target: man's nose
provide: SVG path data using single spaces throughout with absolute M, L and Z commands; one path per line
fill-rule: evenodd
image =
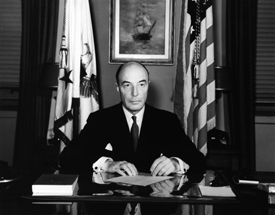
M 132 89 L 132 96 L 137 96 L 138 94 L 138 89 L 135 85 Z

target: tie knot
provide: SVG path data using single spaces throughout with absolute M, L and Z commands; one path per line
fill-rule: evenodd
M 136 116 L 132 116 L 132 118 L 134 122 L 135 124 L 136 122 Z

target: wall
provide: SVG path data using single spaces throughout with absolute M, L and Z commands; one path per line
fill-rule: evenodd
M 100 94 L 102 101 L 102 107 L 105 108 L 110 106 L 120 101 L 119 95 L 116 90 L 115 79 L 115 74 L 117 69 L 119 65 L 112 65 L 108 63 L 109 59 L 109 4 L 110 0 L 90 0 L 92 19 L 94 32 L 97 61 L 98 74 L 100 82 Z M 175 75 L 176 69 L 175 64 L 171 66 L 147 66 L 150 73 L 150 80 L 151 78 L 150 89 L 148 99 L 148 103 L 157 107 L 171 111 L 173 111 L 173 86 L 175 82 Z M 178 39 L 180 19 L 181 0 L 175 0 L 175 25 L 176 45 Z M 174 53 L 178 52 L 177 51 L 177 47 L 174 47 Z

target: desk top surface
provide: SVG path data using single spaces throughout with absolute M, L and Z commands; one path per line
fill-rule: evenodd
M 54 173 L 54 168 L 49 170 L 39 170 L 22 172 L 20 178 L 15 178 L 18 179 L 8 183 L 0 183 L 0 199 L 7 198 L 15 198 L 19 197 L 33 201 L 48 201 L 52 200 L 59 201 L 118 201 L 143 202 L 172 202 L 179 203 L 183 201 L 187 203 L 194 203 L 198 202 L 202 203 L 206 202 L 211 203 L 230 202 L 238 202 L 238 198 L 215 198 L 202 196 L 197 185 L 203 183 L 209 186 L 210 180 L 214 177 L 212 172 L 208 171 L 207 174 L 188 174 L 184 176 L 176 175 L 172 178 L 151 185 L 145 186 L 126 185 L 114 183 L 100 183 L 107 178 L 115 177 L 118 175 L 108 174 L 96 174 L 93 172 L 89 172 L 79 173 L 78 184 L 76 192 L 71 196 L 32 196 L 31 186 L 36 180 L 40 176 L 44 173 Z M 59 172 L 63 174 L 72 174 L 72 172 Z
M 0 184 L 0 205 L 10 202 L 19 201 L 29 204 L 55 203 L 53 204 L 74 203 L 138 203 L 155 204 L 166 203 L 186 205 L 194 204 L 195 205 L 208 205 L 232 208 L 231 206 L 247 204 L 254 207 L 253 202 L 257 203 L 257 208 L 270 208 L 275 211 L 274 205 L 267 204 L 265 197 L 259 197 L 258 193 L 255 186 L 243 186 L 234 185 L 232 181 L 232 173 L 207 171 L 207 174 L 190 174 L 183 178 L 182 176 L 175 176 L 171 179 L 147 186 L 129 186 L 113 183 L 104 184 L 96 182 L 95 177 L 95 173 L 90 172 L 80 173 L 79 175 L 77 192 L 71 196 L 32 196 L 31 186 L 38 177 L 45 173 L 49 173 L 55 171 L 52 169 L 47 171 L 43 170 L 27 171 L 21 172 L 21 177 L 10 183 Z M 214 197 L 202 196 L 198 188 L 199 183 L 203 183 L 208 186 L 213 179 L 218 179 L 218 185 L 226 185 L 230 184 L 232 189 L 237 197 Z M 254 174 L 253 179 L 259 179 L 263 180 L 263 174 Z M 268 178 L 273 178 L 273 174 L 267 174 Z
M 204 183 L 209 183 L 209 178 L 212 174 L 211 173 L 205 174 L 193 174 L 184 176 L 180 175 L 176 175 L 169 179 L 146 186 L 129 185 L 113 183 L 104 183 L 106 177 L 108 178 L 117 177 L 117 175 L 107 174 L 98 174 L 90 172 L 92 173 L 79 173 L 78 184 L 76 191 L 72 196 L 32 196 L 31 189 L 27 189 L 22 196 L 22 198 L 34 201 L 90 201 L 113 202 L 124 202 L 169 203 L 186 203 L 203 204 L 208 203 L 212 204 L 225 203 L 240 203 L 236 197 L 206 197 L 202 195 L 197 184 Z

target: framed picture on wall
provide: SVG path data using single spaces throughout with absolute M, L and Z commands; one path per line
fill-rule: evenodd
M 174 27 L 174 0 L 110 0 L 110 40 L 109 63 L 122 63 L 130 61 L 137 61 L 146 64 L 160 64 L 173 65 Z

